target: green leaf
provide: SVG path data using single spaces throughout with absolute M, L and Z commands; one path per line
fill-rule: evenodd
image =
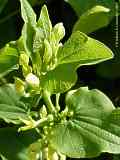
M 45 38 L 50 44 L 50 36 L 52 28 L 52 26 L 49 16 L 47 9 L 48 8 L 44 5 L 41 10 L 40 16 L 39 19 L 37 23 L 37 27 L 33 40 L 33 51 L 35 52 L 39 52 L 39 53 L 42 59 L 43 56 L 44 50 L 44 42 Z
M 21 14 L 23 19 L 25 23 L 29 23 L 31 25 L 29 26 L 35 27 L 36 25 L 36 15 L 33 10 L 31 6 L 28 2 L 27 0 L 20 0 L 21 6 Z
M 31 157 L 29 156 L 31 153 L 31 152 L 30 148 L 33 143 L 36 142 L 39 137 L 35 131 L 34 130 L 27 132 L 29 131 L 22 133 L 18 133 L 17 129 L 12 127 L 13 128 L 8 127 L 10 128 L 0 128 L 0 155 L 1 155 L 7 159 L 8 160 L 31 160 Z M 34 153 L 34 148 L 33 151 Z
M 21 120 L 20 122 L 19 118 L 28 119 L 27 111 L 27 107 L 25 105 L 21 100 L 20 102 L 20 98 L 16 92 L 15 88 L 12 84 L 9 84 L 5 85 L 1 87 L 0 88 L 0 119 L 2 119 L 6 121 L 8 123 L 12 122 L 13 123 L 18 124 L 16 123 L 21 123 Z
M 48 72 L 44 75 L 42 77 L 40 81 L 40 84 L 42 88 L 47 90 L 51 93 L 61 93 L 66 91 L 72 87 L 75 83 L 77 79 L 77 76 L 75 71 L 76 69 L 76 65 L 74 64 L 62 64 L 64 65 L 60 65 L 53 70 L 52 70 Z
M 33 27 L 29 25 L 29 23 L 25 24 L 24 24 L 22 32 L 24 46 L 25 48 L 25 50 L 29 57 L 33 57 L 33 39 L 34 33 L 35 33 L 33 28 L 31 28 Z
M 11 71 L 17 69 L 18 67 L 17 68 L 18 60 L 18 52 L 16 48 L 12 47 L 8 44 L 4 47 L 5 48 L 0 49 L 0 77 L 4 76 L 5 75 Z
M 65 29 L 63 25 L 63 23 L 59 23 L 57 24 L 53 27 L 53 31 L 55 40 L 54 40 L 57 45 L 61 39 L 65 36 Z
M 46 38 L 44 41 L 44 50 L 43 61 L 45 64 L 49 64 L 52 57 L 52 49 L 50 44 L 48 40 Z
M 38 21 L 37 26 L 42 29 L 43 29 L 44 33 L 44 35 L 46 39 L 49 38 L 52 28 L 52 26 L 49 16 L 48 11 L 46 6 L 44 5 L 42 8 L 39 20 Z
M 59 49 L 58 54 L 58 64 L 68 63 L 79 62 L 80 65 L 89 65 L 98 63 L 109 59 L 113 57 L 113 54 L 111 50 L 106 46 L 102 43 L 96 40 L 85 35 L 85 34 L 78 31 L 75 31 L 68 40 L 64 45 L 64 46 Z
M 22 17 L 25 23 L 23 27 L 22 33 L 23 41 L 26 52 L 29 56 L 32 56 L 33 50 L 33 38 L 36 28 L 36 15 L 33 10 L 29 3 L 28 4 L 27 0 L 20 0 L 21 4 L 21 11 Z
M 58 124 L 57 123 L 55 127 L 53 127 L 52 132 L 53 132 L 49 138 L 50 143 L 53 148 L 62 153 L 70 157 L 75 158 L 88 158 L 97 156 L 102 152 L 106 152 L 113 153 L 117 154 L 120 153 L 120 125 L 119 120 L 117 123 L 117 119 L 119 119 L 120 121 L 120 111 L 116 110 L 112 103 L 107 96 L 106 96 L 101 92 L 95 89 L 89 91 L 87 87 L 83 87 L 79 89 L 71 91 L 67 94 L 66 101 L 66 105 L 68 108 L 68 110 L 73 112 L 73 116 L 68 118 L 67 119 L 67 120 Z
M 74 26 L 73 31 L 74 31 L 78 30 L 87 34 L 92 33 L 90 32 L 96 31 L 96 30 L 106 26 L 109 24 L 109 14 L 110 10 L 109 9 L 102 6 L 96 6 L 92 8 L 81 15 L 79 19 Z M 98 20 L 99 18 L 99 22 Z

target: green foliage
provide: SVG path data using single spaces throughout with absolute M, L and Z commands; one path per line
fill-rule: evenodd
M 9 72 L 18 68 L 17 66 L 18 62 L 18 52 L 16 48 L 11 46 L 9 44 L 7 45 L 3 48 L 0 50 L 0 77 L 1 77 L 9 73 Z
M 80 31 L 85 33 L 88 34 L 99 29 L 100 28 L 107 26 L 109 23 L 109 14 L 110 10 L 109 9 L 102 6 L 96 6 L 92 8 L 81 15 L 79 19 L 74 26 L 73 31 L 80 30 Z M 99 22 L 98 20 L 99 18 Z
M 61 44 L 59 42 L 63 37 L 65 32 L 62 24 L 55 25 L 53 29 L 51 24 L 46 6 L 43 6 L 38 22 L 36 22 L 36 19 L 35 14 L 32 9 L 25 9 L 26 7 L 24 6 L 28 5 L 28 8 L 30 7 L 27 1 L 21 0 L 23 10 L 21 10 L 22 12 L 22 16 L 25 22 L 23 29 L 22 36 L 23 37 L 25 50 L 32 60 L 33 66 L 33 70 L 37 75 L 40 79 L 41 83 L 41 88 L 45 88 L 51 92 L 51 93 L 55 93 L 64 92 L 69 89 L 74 85 L 76 81 L 75 70 L 77 69 L 76 64 L 71 66 L 73 66 L 73 68 L 70 66 L 69 70 L 67 68 L 63 70 L 64 66 L 60 64 L 67 63 L 79 62 L 80 65 L 91 64 L 97 63 L 105 60 L 108 59 L 112 58 L 112 52 L 106 47 L 101 43 L 88 37 L 82 33 L 78 32 L 74 33 L 71 37 L 65 44 L 62 48 Z M 61 69 L 62 67 L 64 74 L 64 75 L 68 75 L 68 71 L 72 71 L 71 72 L 71 77 L 67 76 L 61 76 L 60 73 L 62 73 Z M 38 60 L 39 57 L 39 62 Z
M 66 91 L 72 87 L 76 82 L 77 78 L 76 72 L 75 72 L 77 65 L 75 64 L 62 64 L 64 65 L 60 65 L 53 70 L 47 73 L 47 74 L 42 76 L 41 81 L 41 85 L 43 89 L 47 89 L 49 92 L 57 94 L 55 93 L 62 93 Z
M 120 110 L 115 108 L 111 101 L 104 94 L 97 90 L 89 90 L 88 87 L 84 87 L 74 90 L 69 90 L 76 84 L 77 78 L 76 71 L 78 67 L 85 65 L 91 65 L 99 63 L 112 58 L 113 53 L 107 46 L 79 31 L 73 32 L 65 44 L 62 44 L 62 40 L 65 34 L 65 30 L 63 24 L 59 23 L 53 26 L 49 17 L 47 7 L 44 5 L 41 10 L 40 16 L 37 21 L 36 15 L 31 6 L 27 0 L 20 0 L 21 8 L 21 13 L 24 23 L 20 38 L 13 42 L 8 43 L 0 52 L 0 75 L 1 79 L 5 79 L 6 74 L 17 68 L 19 75 L 15 75 L 15 79 L 14 84 L 10 84 L 5 81 L 6 84 L 0 86 L 0 122 L 1 126 L 0 131 L 0 155 L 3 160 L 28 160 L 47 159 L 51 160 L 58 157 L 65 158 L 63 155 L 75 158 L 97 157 L 101 152 L 120 153 Z M 60 94 L 67 92 L 66 99 L 66 105 L 64 111 L 59 102 Z M 98 7 L 97 9 L 95 8 L 93 12 L 98 13 L 98 9 L 100 12 L 106 12 L 105 8 Z M 90 31 L 86 28 L 86 32 L 92 32 L 90 27 Z M 88 18 L 92 12 L 88 12 Z M 93 30 L 97 27 L 92 26 Z M 7 126 L 11 124 L 11 128 Z M 83 28 L 83 21 L 81 25 Z
M 88 34 L 92 32 L 97 30 L 106 26 L 110 23 L 112 18 L 116 15 L 115 5 L 115 1 L 113 0 L 106 0 L 100 1 L 92 0 L 83 0 L 85 1 L 79 0 L 66 0 L 73 8 L 77 14 L 78 16 L 78 21 L 76 22 L 73 30 L 80 30 L 80 31 L 85 33 Z M 118 2 L 118 6 L 119 8 L 119 4 Z M 99 18 L 99 22 L 98 20 Z
M 66 99 L 66 107 L 68 107 L 68 112 L 73 112 L 73 116 L 69 118 L 69 120 L 56 125 L 52 131 L 52 136 L 50 136 L 50 140 L 52 147 L 56 149 L 62 153 L 68 156 L 76 158 L 83 157 L 83 158 L 88 157 L 93 157 L 98 156 L 101 152 L 119 153 L 120 148 L 120 135 L 118 131 L 120 128 L 117 122 L 112 120 L 112 113 L 115 109 L 112 103 L 104 94 L 99 91 L 94 89 L 89 91 L 87 87 L 82 87 L 79 89 L 68 92 Z M 118 114 L 114 117 L 120 118 Z M 118 111 L 115 112 L 118 113 Z
M 98 63 L 105 60 L 112 58 L 112 53 L 105 45 L 98 41 L 86 36 L 86 35 L 77 31 L 78 32 L 73 33 L 70 38 L 64 45 L 65 46 L 61 47 L 58 53 L 58 63 L 63 64 L 61 63 L 66 63 L 79 62 L 80 65 L 88 65 Z
M 20 100 L 20 95 L 19 97 L 16 91 L 14 86 L 10 84 L 6 84 L 8 85 L 5 85 L 1 87 L 0 88 L 0 118 L 5 120 L 8 124 L 9 123 L 11 122 L 17 124 L 15 123 L 19 123 L 22 122 L 18 119 L 22 118 L 27 119 L 27 108 L 23 102 L 21 101 Z

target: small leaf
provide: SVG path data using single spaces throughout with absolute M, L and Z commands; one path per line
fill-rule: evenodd
M 47 90 L 51 93 L 62 93 L 66 91 L 72 87 L 75 83 L 77 79 L 77 76 L 75 71 L 76 69 L 76 65 L 70 64 L 62 64 L 64 65 L 60 65 L 53 70 L 52 70 L 48 72 L 44 75 L 42 77 L 40 81 L 40 84 L 42 88 Z
M 39 20 L 38 21 L 37 26 L 42 29 L 43 29 L 44 33 L 44 35 L 46 39 L 49 38 L 52 28 L 52 26 L 49 16 L 48 11 L 46 6 L 44 5 L 42 8 Z
M 43 52 L 44 38 L 44 34 L 42 29 L 41 28 L 37 28 L 35 34 L 33 38 L 33 52 L 36 53 L 34 52 L 39 52 L 40 55 L 42 55 L 41 51 L 42 52 Z
M 44 41 L 44 45 L 45 49 L 44 50 L 43 61 L 45 64 L 49 64 L 52 57 L 52 49 L 49 42 L 45 39 Z
M 107 96 L 106 96 L 101 92 L 95 89 L 89 91 L 87 87 L 83 87 L 79 89 L 71 91 L 67 94 L 66 101 L 66 105 L 68 108 L 68 110 L 73 112 L 73 116 L 68 119 L 64 122 L 62 122 L 54 127 L 53 127 L 51 135 L 49 138 L 52 147 L 58 151 L 70 157 L 75 158 L 88 158 L 98 156 L 101 152 L 105 152 L 114 153 L 116 154 L 120 153 L 120 125 L 119 120 L 117 123 L 117 119 L 119 119 L 120 121 L 120 111 L 115 109 L 115 108 L 112 103 Z
M 20 0 L 21 6 L 21 11 L 22 17 L 25 23 L 29 23 L 30 26 L 35 27 L 36 25 L 36 16 L 31 6 L 28 2 L 27 0 Z
M 11 71 L 14 70 L 18 68 L 17 66 L 18 62 L 18 52 L 16 48 L 12 47 L 11 47 L 8 43 L 5 47 L 0 50 L 0 77 L 4 76 L 5 75 Z
M 78 31 L 74 33 L 73 33 L 69 39 L 64 45 L 64 46 L 59 49 L 58 54 L 58 63 L 60 64 L 64 63 L 68 63 L 79 62 L 81 66 L 82 65 L 89 65 L 98 63 L 109 59 L 113 57 L 113 54 L 111 50 L 106 46 L 102 43 L 94 39 L 89 37 L 82 33 Z
M 34 53 L 32 57 L 33 68 L 35 73 L 40 76 L 41 69 L 42 67 L 42 63 L 44 51 L 44 34 L 42 29 L 38 28 L 37 28 L 33 38 L 33 51 Z
M 55 25 L 52 30 L 50 37 L 50 43 L 52 50 L 52 55 L 53 57 L 52 58 L 53 64 L 56 63 L 56 59 L 55 61 L 57 53 L 59 48 L 62 44 L 63 43 L 59 43 L 65 35 L 65 29 L 62 23 L 59 23 Z
M 8 123 L 12 122 L 13 123 L 18 124 L 16 123 L 20 123 L 19 118 L 27 119 L 28 117 L 27 112 L 27 108 L 23 102 L 21 101 L 20 100 L 20 95 L 19 97 L 16 91 L 15 92 L 15 87 L 13 85 L 9 84 L 5 85 L 1 87 L 0 88 L 0 119 L 2 119 L 6 121 Z
M 56 43 L 58 44 L 61 39 L 65 36 L 65 29 L 63 25 L 63 23 L 59 23 L 57 24 L 53 27 L 53 31 L 55 38 Z
M 23 27 L 22 34 L 24 46 L 25 50 L 28 55 L 28 56 L 32 57 L 33 49 L 33 38 L 36 28 L 36 16 L 32 8 L 28 2 L 26 1 L 28 0 L 20 0 L 21 4 L 21 11 L 22 17 L 25 23 Z
M 29 23 L 25 23 L 22 30 L 23 41 L 25 50 L 29 57 L 32 57 L 33 55 L 33 37 L 35 32 L 32 26 L 31 27 Z
M 96 6 L 92 8 L 81 15 L 79 19 L 74 26 L 73 31 L 77 31 L 78 30 L 87 34 L 88 34 L 99 29 L 108 25 L 110 20 L 108 19 L 110 19 L 109 16 L 110 9 L 106 8 L 102 6 Z M 99 22 L 98 20 L 99 18 Z

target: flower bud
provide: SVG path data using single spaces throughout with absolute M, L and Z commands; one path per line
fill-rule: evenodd
M 29 86 L 33 88 L 38 88 L 39 86 L 39 82 L 40 84 L 39 79 L 39 78 L 33 74 L 31 73 L 29 73 L 26 77 L 26 81 Z
M 47 110 L 45 105 L 44 104 L 40 110 L 40 116 L 41 118 L 45 118 L 47 115 Z
M 54 119 L 53 115 L 51 114 L 49 114 L 47 118 L 49 122 L 53 121 Z
M 29 62 L 29 58 L 27 54 L 26 55 L 24 51 L 22 51 L 22 53 L 20 55 L 19 64 L 23 66 L 27 66 Z
M 63 24 L 64 23 L 59 23 L 55 25 L 53 29 L 54 34 L 56 42 L 59 43 L 59 42 L 65 35 L 65 30 Z
M 21 79 L 17 78 L 15 78 L 15 86 L 16 90 L 20 95 L 24 94 L 25 89 L 24 84 L 24 83 Z

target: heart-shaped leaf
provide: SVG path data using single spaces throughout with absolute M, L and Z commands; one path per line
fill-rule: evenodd
M 68 63 L 79 62 L 80 65 L 90 65 L 98 63 L 109 59 L 113 57 L 113 54 L 111 50 L 106 46 L 102 43 L 94 39 L 89 37 L 83 33 L 82 33 L 78 31 L 74 32 L 68 40 L 64 45 L 64 46 L 59 49 L 58 54 L 58 64 Z
M 104 94 L 99 91 L 94 89 L 89 91 L 87 87 L 83 87 L 79 89 L 72 91 L 69 92 L 66 98 L 66 104 L 68 108 L 68 110 L 73 112 L 73 116 L 68 118 L 67 119 L 66 121 L 56 125 L 53 129 L 49 140 L 53 148 L 62 153 L 70 157 L 79 158 L 93 157 L 98 156 L 101 152 L 120 153 L 120 124 L 116 119 L 120 119 L 120 111 L 116 110 L 112 103 Z

